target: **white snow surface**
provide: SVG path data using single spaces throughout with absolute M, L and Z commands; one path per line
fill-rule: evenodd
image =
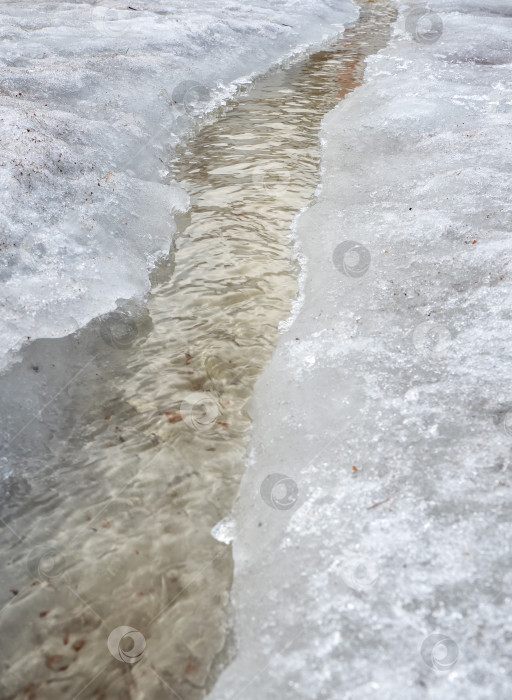
M 512 11 L 509 3 L 486 0 L 441 0 L 428 4 L 432 13 L 419 33 L 411 32 L 412 5 L 402 5 L 391 44 L 368 61 L 365 82 L 323 120 L 323 185 L 314 204 L 298 219 L 298 234 L 309 263 L 304 305 L 291 328 L 283 335 L 270 366 L 258 382 L 251 409 L 255 424 L 247 468 L 235 513 L 234 626 L 238 655 L 218 681 L 209 700 L 457 699 L 510 698 L 512 694 L 512 557 L 511 553 L 512 341 L 512 181 Z
M 173 147 L 199 117 L 222 103 L 240 84 L 279 61 L 340 32 L 346 22 L 357 18 L 356 5 L 349 0 L 257 0 L 240 3 L 235 0 L 103 0 L 96 2 L 47 2 L 40 0 L 4 0 L 0 5 L 0 68 L 3 76 L 0 92 L 0 371 L 28 338 L 65 336 L 99 315 L 115 309 L 116 301 L 144 295 L 149 290 L 149 272 L 159 257 L 168 253 L 176 227 L 172 212 L 188 208 L 186 193 L 170 179 L 166 165 Z

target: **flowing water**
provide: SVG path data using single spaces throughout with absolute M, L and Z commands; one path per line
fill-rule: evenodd
M 20 463 L 30 455 L 33 463 L 28 477 L 11 477 L 4 500 L 1 652 L 4 664 L 0 695 L 5 698 L 179 698 L 193 700 L 203 697 L 229 658 L 229 593 L 233 570 L 230 546 L 211 536 L 212 528 L 229 513 L 237 496 L 251 424 L 244 407 L 277 342 L 279 324 L 288 317 L 298 293 L 299 264 L 293 257 L 292 223 L 298 211 L 312 200 L 319 177 L 320 149 L 318 134 L 322 116 L 362 80 L 365 56 L 378 50 L 388 39 L 393 10 L 380 3 L 365 5 L 360 21 L 326 49 L 275 70 L 244 91 L 182 147 L 171 164 L 172 175 L 190 192 L 192 207 L 180 220 L 180 230 L 168 261 L 156 271 L 145 311 L 135 314 L 117 313 L 68 340 L 39 342 L 21 367 L 41 375 L 40 390 L 59 369 L 59 357 L 67 356 L 69 376 L 43 410 L 10 436 L 18 446 Z

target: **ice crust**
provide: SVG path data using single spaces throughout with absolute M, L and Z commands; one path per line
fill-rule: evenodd
M 512 692 L 511 449 L 512 434 L 511 223 L 512 14 L 509 3 L 450 0 L 428 4 L 442 22 L 442 33 L 432 42 L 406 32 L 407 18 L 417 6 L 401 4 L 393 39 L 385 50 L 369 59 L 365 82 L 324 119 L 322 187 L 315 202 L 299 219 L 297 230 L 308 262 L 304 304 L 292 327 L 284 334 L 270 366 L 258 382 L 251 409 L 255 427 L 235 519 L 233 600 L 238 654 L 216 685 L 209 700 L 340 699 L 509 698 Z
M 0 238 L 1 260 L 0 371 L 28 338 L 66 336 L 93 318 L 116 308 L 116 301 L 142 295 L 149 290 L 149 272 L 160 255 L 168 253 L 176 228 L 172 212 L 186 209 L 188 201 L 185 191 L 170 182 L 167 165 L 170 152 L 189 127 L 203 114 L 221 103 L 249 76 L 266 71 L 273 63 L 339 32 L 343 24 L 358 16 L 352 0 L 287 0 L 277 3 L 267 0 L 240 3 L 223 0 L 141 0 L 135 3 L 107 2 L 45 2 L 29 0 L 4 0 L 0 6 L 0 66 L 3 78 L 0 93 Z

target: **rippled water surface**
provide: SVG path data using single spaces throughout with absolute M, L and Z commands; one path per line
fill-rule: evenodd
M 178 698 L 201 699 L 228 658 L 229 594 L 232 572 L 231 547 L 211 537 L 211 528 L 228 514 L 236 498 L 251 425 L 244 406 L 277 341 L 279 323 L 288 317 L 298 292 L 299 265 L 293 258 L 292 222 L 297 212 L 311 201 L 318 181 L 320 150 L 318 135 L 321 117 L 362 80 L 364 57 L 386 44 L 394 12 L 380 4 L 368 4 L 358 24 L 330 47 L 262 78 L 187 142 L 171 165 L 172 175 L 190 191 L 192 209 L 181 217 L 179 233 L 168 262 L 158 269 L 146 309 L 134 316 L 116 314 L 76 336 L 57 342 L 37 343 L 19 371 L 37 372 L 41 391 L 59 369 L 58 357 L 68 357 L 69 378 L 41 411 L 8 435 L 21 466 L 5 482 L 3 502 L 1 615 L 3 630 L 0 640 L 3 661 L 2 698 Z M 25 478 L 24 460 L 32 461 Z

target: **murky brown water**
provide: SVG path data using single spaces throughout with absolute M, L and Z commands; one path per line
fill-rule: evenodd
M 295 214 L 312 199 L 318 180 L 320 153 L 318 133 L 322 116 L 363 79 L 364 57 L 386 44 L 394 10 L 370 2 L 360 22 L 329 48 L 264 77 L 189 141 L 172 164 L 172 174 L 188 188 L 193 208 L 184 218 L 170 260 L 155 275 L 147 311 L 134 322 L 118 317 L 118 325 L 102 325 L 103 350 L 94 347 L 82 381 L 66 387 L 68 399 L 80 391 L 88 407 L 69 441 L 66 459 L 46 467 L 44 491 L 35 489 L 9 514 L 2 535 L 5 566 L 1 594 L 3 602 L 0 649 L 4 663 L 1 696 L 5 698 L 202 698 L 225 661 L 232 562 L 230 547 L 212 538 L 210 529 L 230 512 L 238 491 L 251 424 L 244 406 L 277 341 L 279 323 L 288 316 L 297 293 L 298 264 L 292 260 L 290 229 Z

